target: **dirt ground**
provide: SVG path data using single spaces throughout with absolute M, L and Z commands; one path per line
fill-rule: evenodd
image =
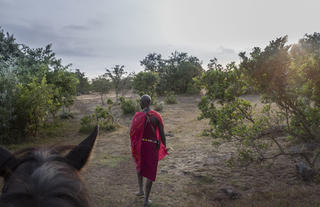
M 203 130 L 208 127 L 208 120 L 198 121 L 199 112 L 197 105 L 201 98 L 197 96 L 178 96 L 178 104 L 166 105 L 161 113 L 164 121 L 169 155 L 159 162 L 158 173 L 156 181 L 153 185 L 150 198 L 153 202 L 152 206 L 157 207 L 231 206 L 320 206 L 320 190 L 319 185 L 303 182 L 296 176 L 294 164 L 285 158 L 279 158 L 272 163 L 254 164 L 246 168 L 230 161 L 236 151 L 232 143 L 228 143 L 217 145 L 212 138 L 201 136 Z M 129 133 L 129 129 L 132 116 L 125 116 L 120 114 L 119 109 L 115 108 L 120 118 L 121 127 L 115 131 L 107 133 L 101 131 L 90 162 L 82 173 L 84 180 L 87 184 L 91 196 L 97 207 L 131 207 L 142 206 L 144 199 L 134 196 L 138 188 L 134 161 L 131 157 Z M 61 129 L 62 138 L 58 143 L 75 143 L 86 137 L 76 132 L 79 128 L 79 119 L 83 114 L 90 113 L 100 101 L 100 96 L 86 95 L 78 98 L 72 110 L 77 117 Z

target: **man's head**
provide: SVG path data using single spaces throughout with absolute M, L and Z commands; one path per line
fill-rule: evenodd
M 150 96 L 146 94 L 147 95 L 144 95 L 141 97 L 140 102 L 141 109 L 143 109 L 150 106 L 151 102 L 151 97 Z

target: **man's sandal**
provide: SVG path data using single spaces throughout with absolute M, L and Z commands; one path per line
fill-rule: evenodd
M 151 199 L 150 201 L 149 199 L 148 202 L 144 202 L 144 207 L 150 207 L 152 203 Z

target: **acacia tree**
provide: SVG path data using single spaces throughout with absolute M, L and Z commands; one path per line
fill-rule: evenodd
M 118 101 L 118 96 L 121 89 L 121 81 L 123 78 L 126 73 L 127 75 L 127 73 L 124 69 L 124 65 L 115 65 L 114 67 L 110 68 L 111 69 L 106 68 L 106 74 L 105 72 L 104 77 L 107 77 L 111 79 L 115 90 L 116 96 L 116 101 Z
M 110 90 L 112 86 L 110 81 L 103 76 L 100 76 L 92 80 L 91 87 L 93 91 L 98 92 L 100 94 L 102 106 L 103 105 L 105 104 L 104 99 L 104 95 L 108 93 Z

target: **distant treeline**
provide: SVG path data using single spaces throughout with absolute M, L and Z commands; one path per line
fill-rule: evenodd
M 105 101 L 105 94 L 114 88 L 118 100 L 119 94 L 123 95 L 128 91 L 133 89 L 139 94 L 150 94 L 153 98 L 171 92 L 178 93 L 195 93 L 199 92 L 199 88 L 195 85 L 194 78 L 200 75 L 203 71 L 199 59 L 182 52 L 175 52 L 167 59 L 163 59 L 160 54 L 152 53 L 148 55 L 141 61 L 144 71 L 137 74 L 132 73 L 128 74 L 123 65 L 116 65 L 110 68 L 106 68 L 106 72 L 95 78 L 90 81 L 78 68 L 73 73 L 70 65 L 63 65 L 61 59 L 57 58 L 55 54 L 52 50 L 50 44 L 42 48 L 31 48 L 24 44 L 19 44 L 12 34 L 7 33 L 0 27 L 0 139 L 0 143 L 10 143 L 22 140 L 26 137 L 36 135 L 41 127 L 45 126 L 51 123 L 55 123 L 61 112 L 68 111 L 68 108 L 73 104 L 76 95 L 87 94 L 91 92 L 97 92 L 101 94 L 102 105 Z

